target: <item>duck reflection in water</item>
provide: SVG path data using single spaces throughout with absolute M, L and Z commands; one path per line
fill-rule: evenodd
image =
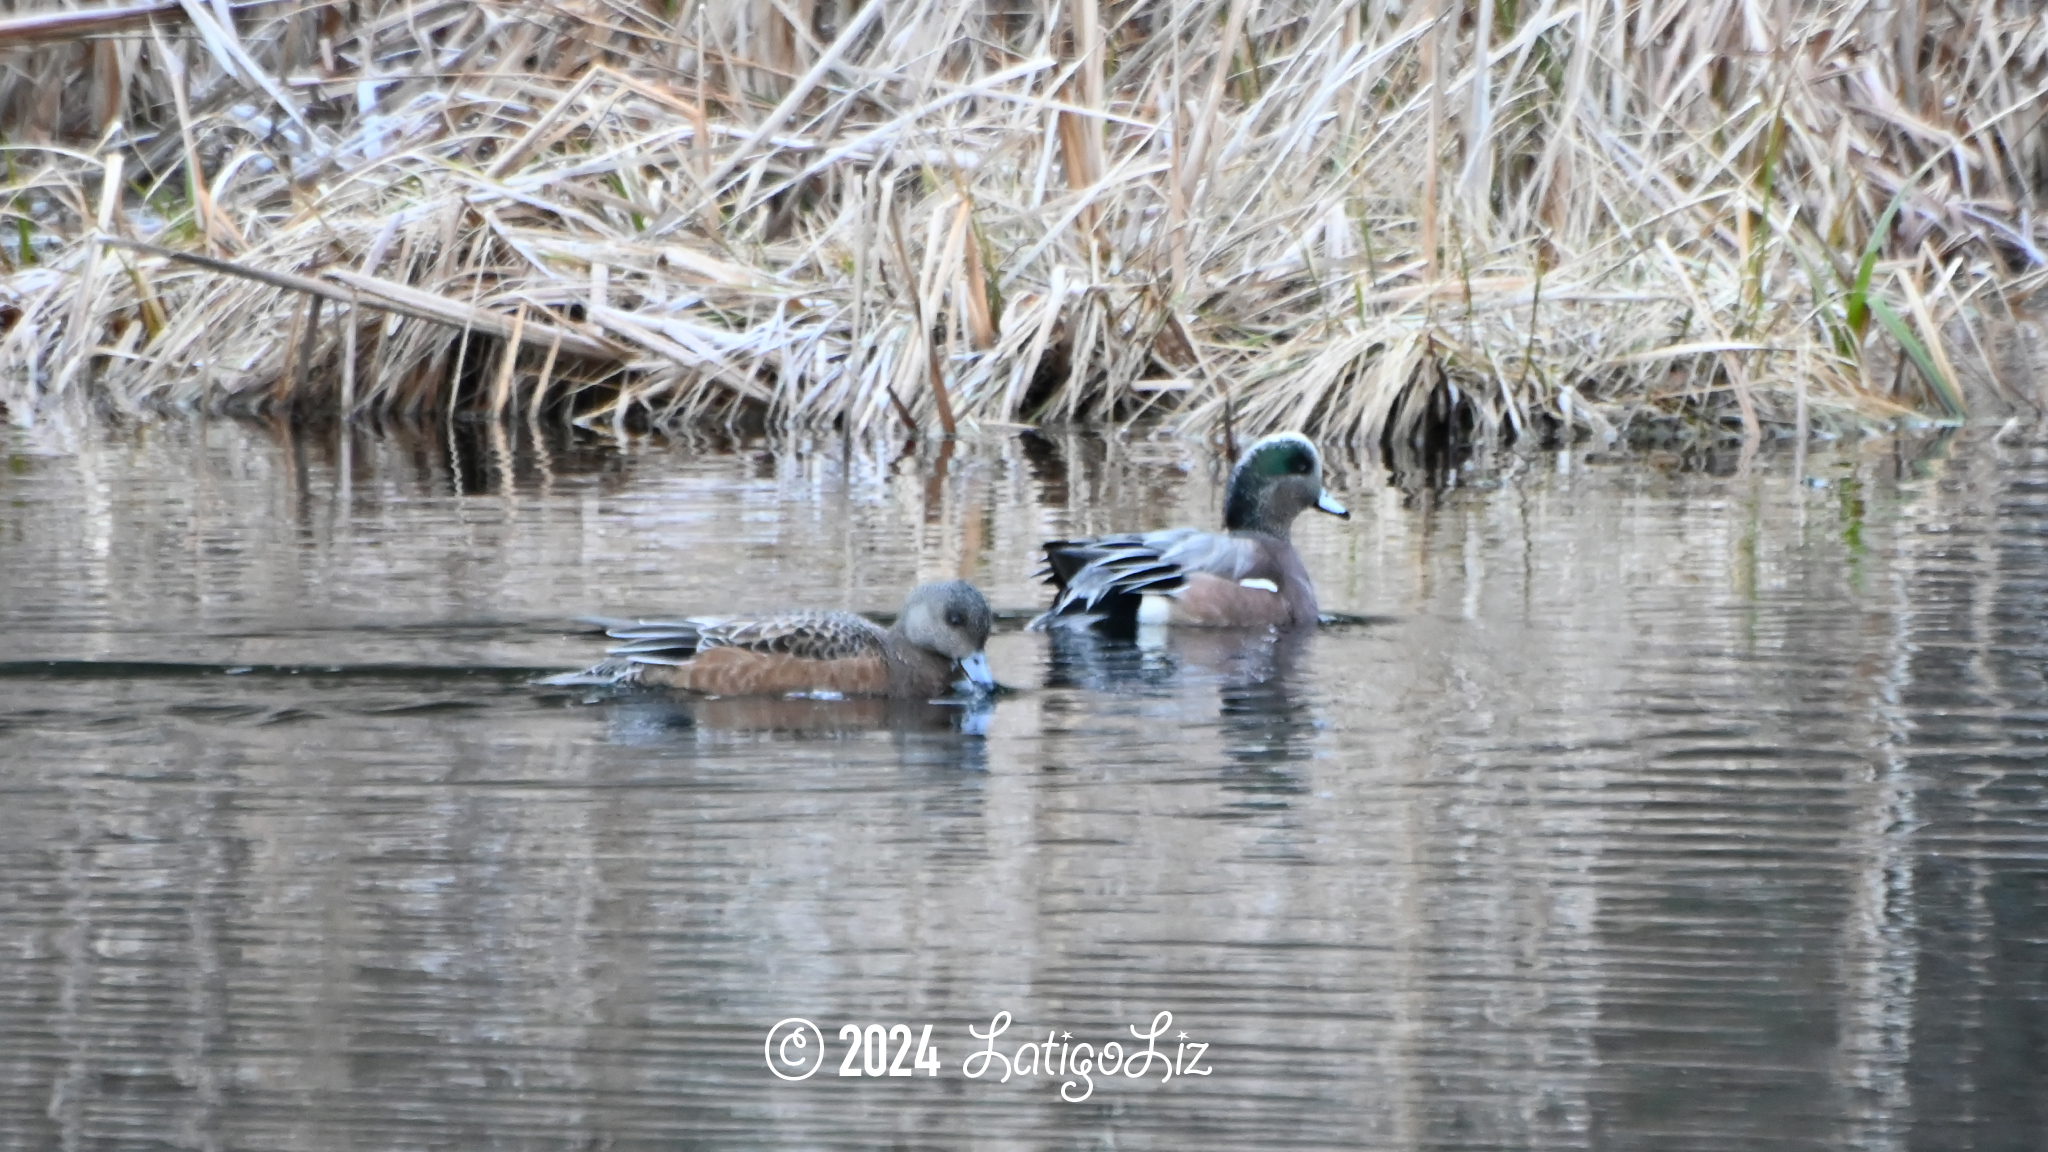
M 933 738 L 932 754 L 967 768 L 986 768 L 984 737 L 993 713 L 993 699 L 986 696 L 937 701 L 878 698 L 828 699 L 754 697 L 714 698 L 676 693 L 632 692 L 604 701 L 608 739 L 617 744 L 652 746 L 694 746 L 742 735 L 801 740 L 833 740 L 885 732 L 905 737 Z
M 1128 637 L 1091 629 L 1051 628 L 1047 688 L 1074 688 L 1112 694 L 1180 694 L 1189 681 L 1210 680 L 1217 684 L 1219 696 L 1218 726 L 1222 750 L 1241 768 L 1251 769 L 1286 791 L 1294 791 L 1291 764 L 1310 758 L 1317 728 L 1311 705 L 1301 694 L 1299 671 L 1318 636 L 1314 629 L 1233 629 L 1145 627 Z

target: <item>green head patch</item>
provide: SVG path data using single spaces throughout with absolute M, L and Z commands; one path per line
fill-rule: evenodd
M 1226 528 L 1236 530 L 1252 528 L 1260 522 L 1265 492 L 1276 482 L 1289 477 L 1300 477 L 1308 494 L 1306 503 L 1311 503 L 1320 491 L 1320 458 L 1312 443 L 1298 433 L 1279 433 L 1261 439 L 1248 448 L 1232 471 L 1226 499 L 1225 518 Z

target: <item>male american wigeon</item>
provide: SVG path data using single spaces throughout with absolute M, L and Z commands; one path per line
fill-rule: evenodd
M 963 680 L 980 690 L 994 687 L 983 649 L 992 624 L 991 609 L 973 585 L 958 580 L 922 585 L 912 591 L 893 627 L 886 629 L 852 612 L 804 611 L 754 617 L 689 618 L 675 621 L 618 622 L 607 624 L 608 635 L 627 642 L 609 650 L 607 659 L 586 671 L 549 678 L 551 684 L 633 684 L 674 687 L 714 696 L 811 695 L 929 698 L 945 694 Z
M 1293 432 L 1265 436 L 1248 447 L 1230 472 L 1223 533 L 1183 528 L 1046 543 L 1045 579 L 1058 590 L 1052 608 L 1031 623 L 1035 629 L 1066 622 L 1128 628 L 1140 624 L 1289 628 L 1317 623 L 1318 609 L 1312 581 L 1289 536 L 1297 514 L 1311 507 L 1348 520 L 1349 512 L 1322 489 L 1320 456 L 1311 441 Z

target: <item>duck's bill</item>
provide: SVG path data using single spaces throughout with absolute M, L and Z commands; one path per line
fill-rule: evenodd
M 959 662 L 964 678 L 960 683 L 981 691 L 991 691 L 997 687 L 990 670 L 984 652 L 978 651 Z
M 1326 492 L 1320 494 L 1315 506 L 1318 510 L 1347 520 L 1350 515 L 1346 507 Z

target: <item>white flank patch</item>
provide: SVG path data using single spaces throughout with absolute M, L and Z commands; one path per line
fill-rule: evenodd
M 1240 587 L 1262 590 L 1277 594 L 1278 590 L 1277 584 L 1273 581 L 1261 578 L 1249 578 L 1239 581 Z
M 1166 624 L 1170 622 L 1172 607 L 1171 597 L 1159 595 L 1143 595 L 1137 614 L 1137 622 L 1142 625 L 1155 624 Z

